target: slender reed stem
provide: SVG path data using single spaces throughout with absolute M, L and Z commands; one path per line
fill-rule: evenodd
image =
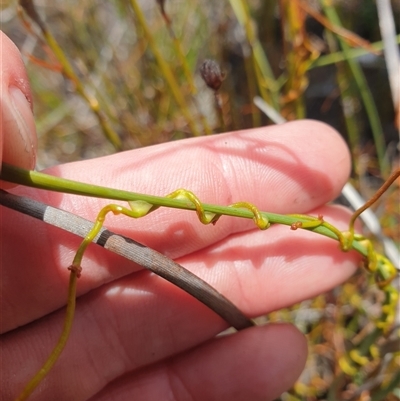
M 187 106 L 187 103 L 170 67 L 162 55 L 153 36 L 142 11 L 136 0 L 130 0 L 132 8 L 142 29 L 159 67 L 162 74 L 163 75 L 174 98 L 186 120 L 191 131 L 194 136 L 200 136 L 201 134 L 198 129 Z
M 100 108 L 98 100 L 94 97 L 88 94 L 79 78 L 75 73 L 64 52 L 37 13 L 35 9 L 32 1 L 24 1 L 20 0 L 21 5 L 29 16 L 37 23 L 41 30 L 43 36 L 61 65 L 63 74 L 74 83 L 77 92 L 87 103 L 92 111 L 96 116 L 106 137 L 116 150 L 122 150 L 122 144 L 118 135 L 111 127 L 106 116 Z
M 361 98 L 363 102 L 370 125 L 374 139 L 375 146 L 380 169 L 383 173 L 388 171 L 388 162 L 385 153 L 385 145 L 383 135 L 382 136 L 383 129 L 375 103 L 364 74 L 360 66 L 357 61 L 346 55 L 350 51 L 350 47 L 346 41 L 340 36 L 338 36 L 339 42 L 358 88 Z M 330 22 L 337 27 L 341 27 L 341 21 L 334 7 L 332 6 L 330 1 L 324 0 L 320 0 L 321 4 L 326 15 Z

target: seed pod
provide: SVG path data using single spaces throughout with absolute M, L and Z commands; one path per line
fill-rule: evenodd
M 215 92 L 219 89 L 225 77 L 225 74 L 221 72 L 221 70 L 218 64 L 215 60 L 210 59 L 206 59 L 202 64 L 200 68 L 200 72 L 203 79 L 209 88 L 213 89 Z

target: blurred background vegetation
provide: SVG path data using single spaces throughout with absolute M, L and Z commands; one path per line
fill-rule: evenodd
M 384 23 L 374 0 L 238 0 L 146 1 L 36 0 L 34 9 L 30 1 L 21 1 L 24 12 L 17 1 L 1 0 L 1 28 L 19 47 L 25 60 L 32 85 L 39 142 L 38 168 L 79 160 L 187 137 L 273 124 L 274 118 L 266 116 L 252 101 L 257 96 L 285 119 L 313 118 L 326 122 L 341 132 L 353 155 L 352 183 L 366 200 L 399 164 L 399 104 L 394 102 L 378 24 Z M 282 401 L 307 400 L 400 400 L 399 322 L 387 336 L 373 337 L 375 320 L 379 319 L 384 296 L 361 269 L 350 281 L 330 292 L 289 309 L 273 313 L 267 318 L 273 321 L 290 320 L 309 336 L 310 356 L 304 373 L 292 390 L 282 395 Z M 373 209 L 381 222 L 383 233 L 398 245 L 400 241 L 399 179 Z M 205 59 L 213 59 L 219 64 L 223 81 L 217 90 L 210 89 L 200 76 L 201 67 Z M 396 32 L 395 42 L 400 43 L 400 0 L 391 0 Z M 358 358 L 350 350 L 361 350 L 366 359 Z

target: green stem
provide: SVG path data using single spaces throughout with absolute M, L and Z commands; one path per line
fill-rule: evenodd
M 183 50 L 183 47 L 180 39 L 176 35 L 173 29 L 171 20 L 162 8 L 161 12 L 166 25 L 167 30 L 171 39 L 175 50 L 175 54 L 177 55 L 185 77 L 189 85 L 191 95 L 195 95 L 197 91 L 193 74 L 190 68 Z M 196 107 L 200 110 L 199 115 L 200 120 L 204 128 L 205 135 L 211 135 L 212 131 L 207 120 L 196 103 L 196 99 L 195 101 Z
M 62 332 L 56 346 L 47 360 L 42 367 L 29 382 L 15 401 L 22 401 L 26 400 L 43 379 L 46 376 L 58 359 L 66 344 L 69 337 L 73 321 L 75 311 L 76 301 L 77 275 L 75 271 L 71 271 L 68 290 L 68 294 L 66 315 Z
M 340 51 L 333 53 L 328 54 L 320 57 L 313 62 L 309 68 L 310 69 L 317 68 L 315 67 L 320 67 L 333 64 L 342 61 L 346 61 L 350 59 L 357 58 L 369 54 L 368 50 L 361 48 L 353 48 L 346 51 L 346 54 L 344 51 Z M 379 51 L 383 50 L 384 46 L 383 40 L 370 44 L 374 49 Z M 400 45 L 400 34 L 396 36 L 396 43 Z
M 63 51 L 49 30 L 43 30 L 43 34 L 48 44 L 62 66 L 63 72 L 74 84 L 77 92 L 87 103 L 94 114 L 95 114 L 106 137 L 116 150 L 122 150 L 122 144 L 118 135 L 111 127 L 106 116 L 100 108 L 99 102 L 95 97 L 88 95 L 82 83 L 74 71 Z
M 159 67 L 161 72 L 163 75 L 174 98 L 186 120 L 191 131 L 194 136 L 199 136 L 201 135 L 193 119 L 187 106 L 187 103 L 182 93 L 178 84 L 170 67 L 163 57 L 157 46 L 157 44 L 148 26 L 144 15 L 136 0 L 131 0 L 130 2 L 136 16 L 139 24 L 142 29 Z
M 279 111 L 280 107 L 279 102 L 279 87 L 278 87 L 270 64 L 261 44 L 254 31 L 253 24 L 247 3 L 242 0 L 230 0 L 230 4 L 235 14 L 238 21 L 245 31 L 247 40 L 252 52 L 252 57 L 254 61 L 255 68 L 259 73 L 256 74 L 256 78 L 259 86 L 260 93 L 264 100 L 273 105 L 274 108 Z
M 6 181 L 26 186 L 53 191 L 99 198 L 124 201 L 130 202 L 135 201 L 144 201 L 156 207 L 167 207 L 179 209 L 196 210 L 195 206 L 191 201 L 137 193 L 133 192 L 92 185 L 53 176 L 42 173 L 13 166 L 3 163 L 0 175 L 0 179 Z M 224 206 L 202 203 L 204 212 L 250 219 L 254 219 L 254 213 L 244 208 Z M 310 222 L 310 217 L 304 216 L 303 220 L 300 215 L 291 216 L 265 212 L 260 213 L 265 218 L 272 224 L 281 224 L 291 226 L 302 221 L 306 223 Z M 307 227 L 303 228 L 315 232 L 336 240 L 339 240 L 336 230 L 332 230 L 331 225 L 327 223 L 327 226 L 321 225 L 314 227 Z M 368 257 L 368 249 L 362 244 L 357 241 L 352 241 L 352 248 L 364 256 Z
M 340 94 L 344 119 L 347 131 L 347 136 L 349 141 L 350 149 L 352 155 L 353 171 L 358 171 L 357 166 L 357 153 L 359 152 L 360 140 L 360 130 L 357 118 L 356 107 L 352 106 L 357 102 L 356 92 L 348 79 L 350 75 L 346 67 L 348 67 L 344 62 L 336 62 L 336 79 Z M 337 43 L 334 36 L 330 31 L 326 31 L 326 37 L 329 49 L 331 50 L 337 48 Z
M 383 130 L 375 103 L 364 74 L 360 66 L 355 60 L 350 58 L 347 54 L 350 50 L 350 47 L 345 40 L 338 36 L 338 40 L 342 49 L 354 78 L 355 82 L 358 87 L 366 112 L 369 121 L 373 136 L 380 169 L 384 175 L 389 171 L 387 158 L 385 155 L 385 144 L 383 134 Z M 336 26 L 342 26 L 340 19 L 334 7 L 326 0 L 320 0 L 324 13 L 332 24 Z

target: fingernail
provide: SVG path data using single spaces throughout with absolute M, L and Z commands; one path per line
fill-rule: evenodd
M 21 90 L 14 86 L 10 86 L 9 90 L 11 106 L 10 110 L 14 118 L 14 126 L 12 138 L 7 139 L 12 143 L 8 143 L 14 151 L 18 153 L 19 165 L 23 165 L 30 168 L 33 168 L 35 164 L 36 152 L 36 132 L 33 114 L 31 108 L 31 106 L 27 99 Z

